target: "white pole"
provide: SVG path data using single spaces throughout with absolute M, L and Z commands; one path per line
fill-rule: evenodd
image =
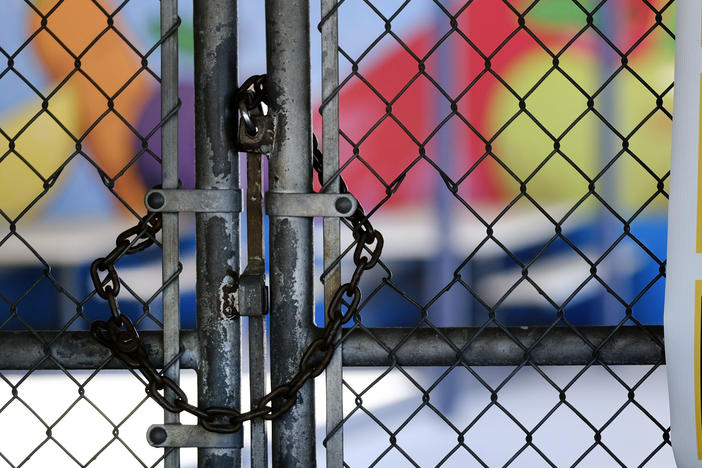
M 702 149 L 700 145 L 700 116 L 702 112 L 700 93 L 702 73 L 702 3 L 697 0 L 677 0 L 675 80 L 675 92 L 668 229 L 668 257 L 665 302 L 665 343 L 671 410 L 671 437 L 676 461 L 679 468 L 702 467 L 702 411 L 700 371 L 702 364 L 700 355 L 702 292 L 702 192 Z

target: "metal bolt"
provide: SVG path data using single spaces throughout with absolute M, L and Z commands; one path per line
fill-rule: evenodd
M 161 208 L 165 205 L 165 198 L 162 192 L 154 191 L 148 194 L 147 201 L 148 208 L 153 210 L 157 210 Z
M 155 427 L 150 430 L 148 435 L 149 439 L 152 444 L 157 445 L 161 444 L 165 442 L 167 438 L 167 434 L 166 430 L 162 427 Z
M 353 205 L 350 199 L 344 196 L 341 196 L 335 200 L 335 207 L 337 211 L 341 214 L 347 214 L 351 209 Z

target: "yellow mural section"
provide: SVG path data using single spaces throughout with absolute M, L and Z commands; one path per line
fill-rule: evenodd
M 0 163 L 0 208 L 8 217 L 15 219 L 28 206 L 44 192 L 44 183 L 40 177 L 47 179 L 62 165 L 65 160 L 75 149 L 75 143 L 62 127 L 46 112 L 41 112 L 41 102 L 35 101 L 13 110 L 11 115 L 0 118 L 0 128 L 9 135 L 17 136 L 13 143 L 0 138 L 0 155 L 11 151 Z M 74 133 L 78 131 L 79 112 L 75 104 L 78 99 L 78 94 L 74 88 L 66 87 L 50 101 L 48 111 L 69 131 Z M 36 117 L 31 124 L 27 123 Z
M 494 142 L 495 153 L 520 179 L 527 182 L 528 192 L 537 202 L 545 204 L 561 203 L 571 206 L 588 193 L 588 178 L 595 181 L 595 190 L 619 211 L 632 213 L 644 204 L 655 210 L 665 210 L 668 199 L 659 195 L 649 201 L 656 193 L 657 180 L 663 178 L 670 166 L 672 119 L 659 108 L 656 96 L 647 89 L 634 74 L 623 68 L 594 100 L 594 109 L 589 111 L 587 97 L 558 70 L 554 70 L 526 99 L 526 109 L 502 131 Z M 572 48 L 561 57 L 559 67 L 592 96 L 619 65 L 603 71 L 602 59 L 593 50 Z M 673 53 L 661 47 L 650 47 L 643 53 L 630 55 L 629 60 L 635 63 L 634 72 L 647 82 L 660 94 L 673 82 Z M 526 94 L 544 74 L 544 53 L 537 50 L 525 54 L 513 63 L 503 79 L 522 95 Z M 495 104 L 489 112 L 488 123 L 491 131 L 498 131 L 518 109 L 518 101 L 511 92 L 502 87 L 495 99 Z M 501 184 L 513 187 L 513 196 L 519 190 L 513 178 L 505 171 L 500 171 Z M 558 153 L 554 154 L 544 163 L 548 155 L 554 152 L 554 141 L 528 116 L 527 111 L 558 141 Z M 662 105 L 671 112 L 673 92 L 669 90 L 662 99 Z M 616 155 L 623 152 L 603 175 L 598 175 Z M 604 117 L 621 135 L 615 135 L 599 116 Z

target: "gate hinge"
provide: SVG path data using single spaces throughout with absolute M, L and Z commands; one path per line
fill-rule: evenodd
M 346 217 L 354 213 L 358 205 L 357 200 L 350 194 L 306 193 L 296 193 L 266 192 L 266 211 L 268 215 L 277 216 L 304 217 Z
M 241 212 L 242 206 L 241 193 L 240 189 L 152 189 L 145 195 L 145 202 L 147 209 L 151 212 L 185 212 L 208 213 L 230 213 Z

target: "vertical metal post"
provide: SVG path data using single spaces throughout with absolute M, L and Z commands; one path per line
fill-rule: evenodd
M 161 45 L 161 117 L 171 116 L 164 123 L 161 130 L 162 168 L 162 188 L 167 189 L 178 188 L 178 122 L 177 113 L 170 114 L 178 105 L 178 46 L 177 31 L 171 31 L 178 21 L 178 7 L 177 0 L 162 0 L 160 7 L 161 34 L 171 33 Z M 179 296 L 179 284 L 177 278 L 164 288 L 162 295 L 163 318 L 164 364 L 169 362 L 179 353 L 180 343 L 179 339 L 180 325 Z M 163 251 L 162 270 L 163 282 L 167 281 L 177 272 L 179 265 L 179 222 L 177 213 L 162 213 L 162 247 Z M 164 468 L 180 468 L 180 454 L 178 448 L 166 452 Z M 180 367 L 179 362 L 174 362 L 172 366 L 165 371 L 165 375 L 179 383 Z M 179 423 L 179 415 L 165 411 L 164 423 Z M 166 390 L 166 398 L 174 398 L 172 392 Z
M 247 183 L 246 188 L 247 232 L 248 262 L 244 275 L 250 272 L 259 274 L 260 283 L 258 291 L 266 295 L 262 284 L 265 279 L 265 245 L 263 233 L 264 212 L 263 205 L 263 186 L 262 155 L 250 153 L 247 156 Z M 264 300 L 261 296 L 261 307 L 256 311 L 252 311 L 248 318 L 250 401 L 251 408 L 255 408 L 266 393 L 266 347 L 267 333 L 266 318 L 264 314 Z M 251 468 L 268 468 L 268 447 L 265 421 L 260 418 L 256 418 L 251 421 Z
M 197 327 L 201 358 L 198 376 L 198 397 L 200 407 L 215 406 L 240 408 L 240 322 L 235 313 L 238 308 L 239 252 L 239 213 L 197 213 L 196 218 L 197 289 Z M 234 189 L 239 187 L 238 154 L 235 149 L 237 70 L 237 2 L 233 0 L 194 0 L 195 92 L 196 189 Z M 200 468 L 229 468 L 241 466 L 241 449 L 198 449 L 198 464 Z
M 266 0 L 268 87 L 270 106 L 276 120 L 276 131 L 274 149 L 269 165 L 269 188 L 271 192 L 307 193 L 312 192 L 311 143 L 310 67 L 309 44 L 309 0 Z M 313 311 L 312 278 L 313 274 L 312 223 L 310 218 L 270 216 L 271 345 L 271 379 L 273 388 L 290 378 L 297 370 L 304 347 L 311 341 L 313 330 Z M 272 423 L 272 462 L 275 467 L 315 467 L 315 426 L 313 381 L 308 381 L 299 392 L 296 405 L 287 413 Z
M 332 193 L 339 193 L 339 178 L 329 183 L 331 176 L 337 172 L 339 167 L 339 113 L 338 84 L 339 80 L 338 61 L 338 17 L 336 0 L 321 0 L 321 16 L 325 19 L 321 25 L 322 71 L 322 100 L 325 104 L 322 110 L 323 124 L 322 151 L 324 155 L 323 174 L 325 184 L 329 184 L 326 191 Z M 326 384 L 326 467 L 331 468 L 343 468 L 343 404 L 341 343 L 325 372 Z M 340 222 L 338 218 L 325 218 L 323 222 L 324 264 L 325 272 L 340 255 Z M 329 310 L 329 304 L 341 282 L 341 270 L 339 262 L 333 271 L 327 273 L 324 285 L 325 311 Z

